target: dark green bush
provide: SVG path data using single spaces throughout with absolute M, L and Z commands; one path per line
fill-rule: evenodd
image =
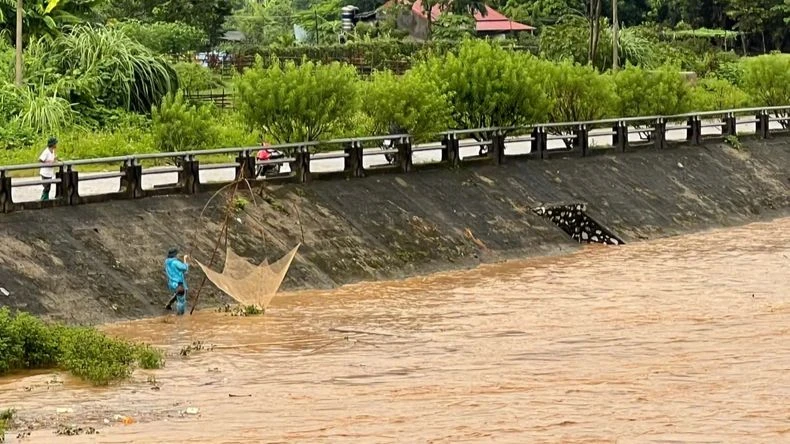
M 96 385 L 103 385 L 130 377 L 134 364 L 147 369 L 161 368 L 164 364 L 164 356 L 161 351 L 146 345 L 138 345 L 121 339 L 111 338 L 92 328 L 84 327 L 71 327 L 55 324 L 49 324 L 26 313 L 11 313 L 6 307 L 0 310 L 0 375 L 15 370 L 42 368 L 61 368 Z
M 207 105 L 194 105 L 185 99 L 182 91 L 178 91 L 175 95 L 166 96 L 160 106 L 153 106 L 152 115 L 154 138 L 156 146 L 161 152 L 171 152 L 209 148 L 215 144 L 215 133 L 211 124 L 211 108 Z
M 130 20 L 119 25 L 125 34 L 152 50 L 160 54 L 166 54 L 174 56 L 197 51 L 205 47 L 207 42 L 207 36 L 201 29 L 179 22 L 166 22 L 142 23 L 136 20 Z

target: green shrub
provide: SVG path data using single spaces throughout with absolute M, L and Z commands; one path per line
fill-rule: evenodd
M 691 109 L 694 111 L 710 111 L 731 109 L 748 106 L 749 102 L 749 98 L 747 94 L 734 85 L 724 80 L 713 77 L 708 77 L 700 80 L 691 90 Z
M 220 84 L 213 72 L 209 69 L 199 64 L 192 62 L 182 62 L 172 65 L 177 74 L 180 89 L 189 92 L 198 92 L 212 89 L 218 87 Z
M 178 91 L 175 95 L 170 95 L 163 100 L 160 106 L 153 107 L 152 111 L 153 131 L 155 144 L 158 150 L 164 152 L 170 152 L 204 149 L 214 147 L 215 137 L 211 121 L 211 108 L 205 105 L 198 106 L 190 103 L 185 99 L 182 91 Z
M 243 118 L 237 111 L 217 110 L 213 115 L 214 132 L 216 139 L 216 147 L 220 148 L 227 147 L 248 147 L 257 145 L 261 140 L 261 136 L 260 132 L 252 129 L 245 123 Z
M 78 328 L 60 328 L 61 352 L 59 359 L 59 366 L 77 376 L 98 385 L 106 385 L 113 381 L 125 379 L 131 375 L 132 365 L 135 361 L 134 347 L 130 344 L 123 340 L 111 339 L 94 329 L 82 327 Z
M 309 62 L 298 65 L 288 61 L 282 68 L 278 63 L 266 69 L 259 57 L 255 67 L 248 69 L 236 82 L 236 107 L 248 125 L 272 137 L 275 142 L 292 142 L 317 140 L 332 129 L 347 123 L 359 110 L 358 77 L 353 67 L 337 63 L 324 64 Z
M 14 319 L 7 308 L 0 308 L 0 374 L 3 374 L 13 369 L 19 368 L 24 358 L 22 345 L 20 341 L 14 325 Z
M 475 29 L 476 23 L 473 17 L 465 15 L 449 14 L 442 14 L 434 23 L 431 32 L 431 38 L 438 40 L 459 41 L 475 35 Z
M 14 413 L 15 415 L 15 410 L 11 408 L 0 411 L 0 443 L 5 442 L 4 437 L 5 439 L 5 431 L 9 424 L 13 419 Z
M 528 54 L 515 53 L 485 41 L 473 40 L 466 40 L 461 45 L 457 55 L 452 53 L 439 57 L 432 58 L 414 68 L 419 73 L 433 79 L 450 99 L 455 123 L 458 127 L 471 129 L 499 126 L 509 127 L 529 124 L 546 120 L 551 103 L 541 84 L 545 74 L 545 63 Z
M 744 71 L 743 76 L 743 89 L 750 97 L 756 106 L 784 106 L 790 103 L 790 54 L 769 54 L 743 60 Z
M 0 158 L 1 160 L 3 151 L 13 150 L 28 147 L 36 140 L 37 135 L 33 129 L 29 127 L 21 125 L 18 121 L 14 120 L 6 123 L 6 124 L 0 127 Z
M 744 67 L 742 62 L 740 61 L 722 63 L 713 74 L 716 77 L 726 81 L 736 86 L 741 87 L 743 86 Z
M 13 314 L 6 308 L 1 308 L 0 313 L 0 375 L 13 370 L 43 368 L 61 368 L 96 385 L 103 385 L 127 378 L 131 374 L 134 364 L 147 369 L 161 368 L 164 364 L 164 356 L 161 351 L 145 345 L 136 345 L 124 340 L 111 338 L 92 328 L 67 326 L 46 323 L 28 314 L 22 312 Z
M 372 131 L 376 134 L 388 134 L 392 132 L 407 132 L 419 140 L 423 140 L 436 133 L 446 130 L 451 124 L 451 107 L 448 95 L 432 77 L 421 71 L 411 71 L 402 76 L 397 76 L 388 71 L 376 73 L 364 86 L 363 109 L 372 120 L 373 126 Z
M 672 67 L 666 67 L 656 70 L 647 70 L 636 67 L 630 66 L 618 72 L 614 76 L 615 91 L 618 97 L 616 112 L 619 117 L 634 117 L 681 114 L 688 111 L 691 105 L 690 94 L 690 87 L 679 71 Z
M 120 24 L 120 28 L 126 35 L 157 53 L 175 56 L 197 51 L 204 48 L 207 42 L 207 36 L 203 31 L 195 27 L 179 22 L 166 22 L 144 23 L 135 20 L 131 20 Z
M 567 61 L 556 64 L 547 64 L 547 74 L 544 78 L 544 86 L 552 103 L 549 115 L 550 122 L 576 122 L 602 119 L 611 115 L 616 105 L 617 99 L 615 93 L 611 75 L 602 75 L 589 65 L 585 66 Z
M 139 367 L 145 369 L 158 369 L 164 367 L 165 360 L 163 352 L 148 345 L 139 345 L 136 349 L 135 357 Z
M 18 313 L 12 323 L 13 327 L 15 331 L 16 339 L 20 345 L 22 354 L 22 360 L 17 366 L 31 369 L 42 368 L 49 368 L 56 365 L 59 353 L 59 339 L 56 331 L 39 319 L 27 313 Z

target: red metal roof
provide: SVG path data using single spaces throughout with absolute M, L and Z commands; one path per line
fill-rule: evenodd
M 476 24 L 476 31 L 481 32 L 527 31 L 536 30 L 534 27 L 513 21 L 494 9 L 486 5 L 487 14 L 484 16 L 478 12 L 475 12 L 474 17 Z M 427 19 L 427 15 L 423 12 L 423 8 L 421 0 L 416 0 L 412 6 L 412 11 L 420 17 Z M 432 21 L 437 20 L 442 12 L 439 6 L 435 5 L 431 11 Z

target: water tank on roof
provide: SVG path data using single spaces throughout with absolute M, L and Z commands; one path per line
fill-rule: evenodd
M 357 7 L 350 5 L 346 5 L 341 10 L 341 22 L 343 31 L 350 32 L 354 27 L 358 20 L 356 16 L 358 9 Z

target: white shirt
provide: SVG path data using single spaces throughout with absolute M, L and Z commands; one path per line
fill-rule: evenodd
M 56 156 L 54 152 L 48 148 L 46 148 L 41 154 L 39 158 L 41 162 L 53 161 L 54 163 Z M 55 174 L 54 173 L 54 168 L 50 166 L 42 166 L 40 169 L 40 176 L 46 177 L 53 178 Z

